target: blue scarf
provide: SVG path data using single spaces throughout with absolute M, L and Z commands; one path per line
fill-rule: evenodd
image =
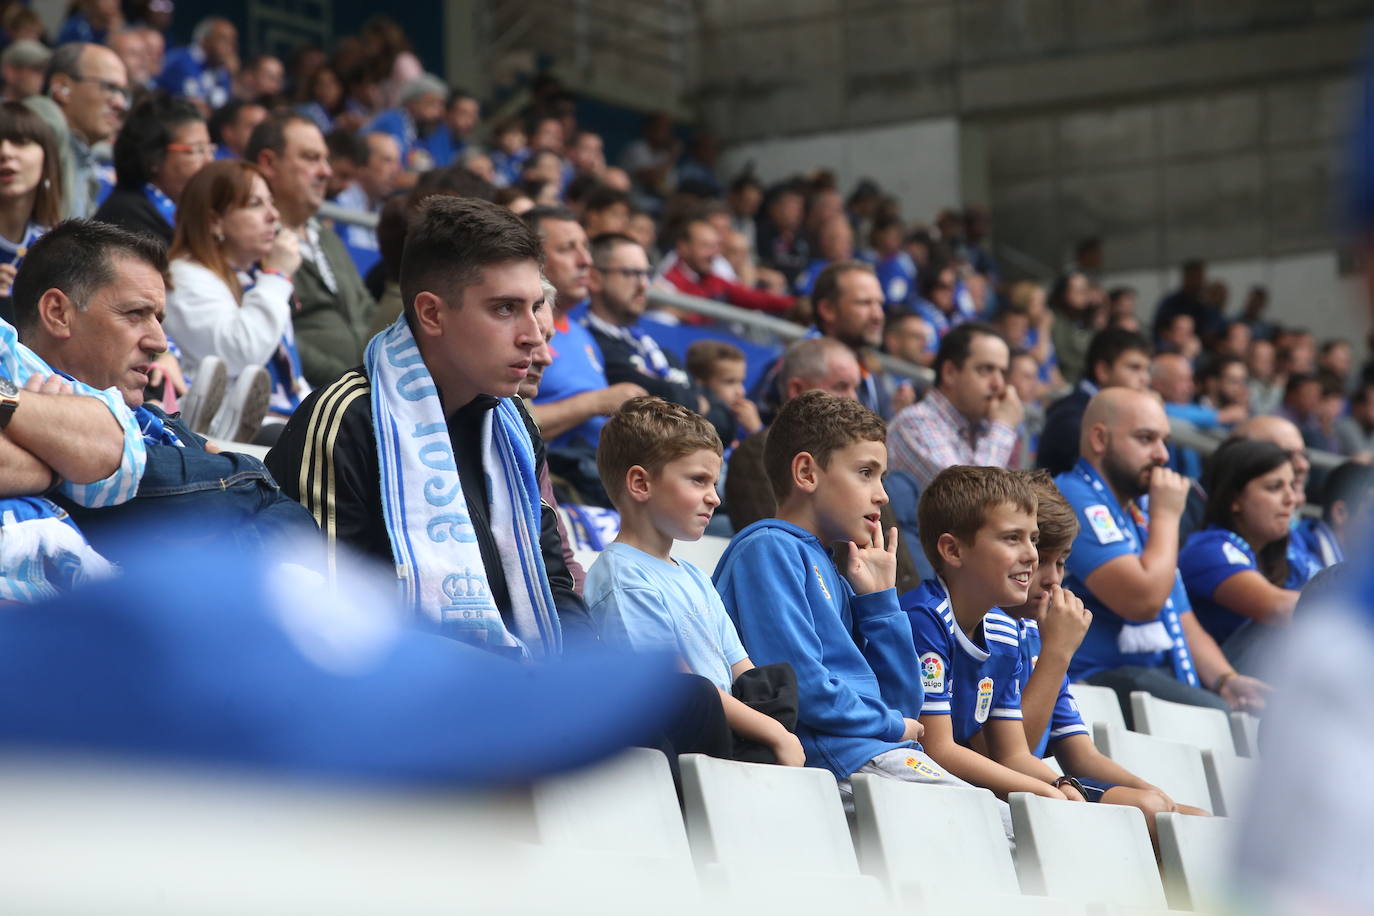
M 175 227 L 177 210 L 176 205 L 167 195 L 151 183 L 145 183 L 143 191 L 146 198 L 153 206 L 170 227 Z

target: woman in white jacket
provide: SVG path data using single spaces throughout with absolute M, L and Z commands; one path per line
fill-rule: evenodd
M 256 166 L 235 159 L 205 165 L 185 186 L 178 209 L 175 236 L 169 251 L 171 286 L 168 292 L 165 330 L 178 343 L 186 369 L 193 374 L 201 362 L 211 355 L 222 360 L 232 380 L 247 371 L 265 368 L 271 383 L 269 421 L 283 422 L 310 389 L 301 374 L 292 331 L 293 274 L 301 262 L 297 237 L 281 225 L 268 185 Z

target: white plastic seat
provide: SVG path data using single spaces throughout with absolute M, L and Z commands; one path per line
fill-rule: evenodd
M 1157 814 L 1157 831 L 1166 892 L 1170 905 L 1175 909 L 1187 909 L 1219 912 L 1225 910 L 1227 863 L 1231 845 L 1234 840 L 1234 822 L 1228 818 L 1204 818 L 1172 813 Z
M 1130 695 L 1135 731 L 1155 737 L 1190 745 L 1202 750 L 1212 750 L 1220 754 L 1236 756 L 1235 744 L 1228 715 L 1223 711 L 1206 707 L 1186 705 L 1163 700 L 1143 691 L 1133 691 Z
M 704 536 L 695 541 L 676 541 L 672 548 L 672 555 L 677 558 L 686 560 L 696 566 L 709 577 L 713 574 L 718 563 L 729 543 L 729 538 L 713 536 Z
M 600 765 L 535 784 L 531 791 L 537 836 L 541 845 L 651 857 L 674 860 L 691 870 L 692 859 L 668 761 L 660 751 L 644 748 L 633 748 Z
M 1015 895 L 1021 892 L 994 794 L 984 789 L 918 785 L 861 773 L 851 778 L 857 824 L 855 833 L 861 869 L 886 883 L 893 892 L 911 881 L 931 887 L 975 888 L 981 893 Z M 939 837 L 938 842 L 915 841 L 919 838 Z
M 1113 727 L 1099 722 L 1094 725 L 1094 741 L 1101 752 L 1133 773 L 1163 790 L 1177 803 L 1194 806 L 1212 812 L 1213 806 L 1200 751 L 1195 747 Z
M 1243 712 L 1232 712 L 1230 716 L 1231 728 L 1233 739 L 1237 753 L 1242 757 L 1259 758 L 1259 732 L 1261 720 L 1252 714 Z
M 860 874 L 835 778 L 826 769 L 741 763 L 694 754 L 680 757 L 688 837 L 705 887 L 741 906 L 753 901 L 767 902 L 771 894 L 774 908 L 783 902 L 776 894 L 810 905 L 820 900 L 848 901 L 848 906 L 881 905 L 886 899 L 878 880 Z
M 1072 683 L 1069 688 L 1070 694 L 1074 699 L 1084 723 L 1091 729 L 1096 722 L 1102 722 L 1124 729 L 1125 721 L 1116 692 L 1109 688 L 1077 683 Z
M 1163 909 L 1167 904 L 1142 811 L 1126 806 L 1076 803 L 1044 798 L 1027 793 L 1013 793 L 1008 797 L 1017 841 L 1015 859 L 1020 883 L 1025 893 L 1084 903 L 1102 903 Z
M 902 885 L 900 901 L 903 911 L 916 916 L 986 916 L 991 913 L 1000 916 L 1099 916 L 1096 912 L 1081 903 L 1055 898 L 1027 895 L 1012 895 L 986 892 L 976 884 L 909 884 Z
M 1209 789 L 1214 805 L 1213 811 L 1217 816 L 1235 817 L 1239 814 L 1258 764 L 1256 761 L 1231 754 L 1219 754 L 1209 750 L 1203 750 L 1202 758 Z

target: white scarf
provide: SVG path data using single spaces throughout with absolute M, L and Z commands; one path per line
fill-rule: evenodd
M 458 447 L 481 447 L 488 482 L 491 532 L 498 546 L 510 597 L 510 630 L 491 595 L 478 541 L 471 521 L 438 391 L 403 314 L 391 327 L 372 338 L 365 353 L 365 369 L 370 382 L 385 523 L 406 602 L 452 637 L 481 646 L 519 647 L 523 656 L 546 657 L 561 652 L 561 631 L 540 550 L 541 498 L 536 475 L 533 447 L 519 411 L 509 399 L 502 399 L 483 421 L 481 443 L 457 443 Z

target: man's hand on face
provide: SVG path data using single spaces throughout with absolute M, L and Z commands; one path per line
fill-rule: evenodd
M 1151 472 L 1149 491 L 1149 510 L 1152 517 L 1156 518 L 1162 515 L 1181 516 L 1185 507 L 1190 484 L 1187 478 L 1163 466 L 1155 466 Z
M 1024 407 L 1014 387 L 1007 385 L 1002 394 L 993 404 L 989 419 L 1002 422 L 1013 428 L 1019 426 L 1024 417 Z

